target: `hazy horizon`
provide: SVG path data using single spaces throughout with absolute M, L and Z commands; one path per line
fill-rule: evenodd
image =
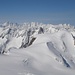
M 58 24 L 62 24 L 60 23 L 64 24 L 64 23 L 68 24 L 75 25 L 75 20 L 74 22 L 75 18 L 75 0 L 0 0 L 0 23 L 2 23 L 8 21 L 16 23 L 32 22 L 37 22 L 41 23 L 40 22 L 45 23 Z

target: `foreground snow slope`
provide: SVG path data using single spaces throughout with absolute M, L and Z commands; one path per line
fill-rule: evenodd
M 0 74 L 3 75 L 75 75 L 75 54 L 74 39 L 71 34 L 71 33 L 65 30 L 60 30 L 57 32 L 51 33 L 47 33 L 41 34 L 31 35 L 34 36 L 36 38 L 32 44 L 32 45 L 26 48 L 16 49 L 10 49 L 9 53 L 7 53 L 3 55 L 1 53 L 0 58 Z

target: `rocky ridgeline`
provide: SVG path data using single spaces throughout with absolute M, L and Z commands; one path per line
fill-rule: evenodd
M 7 22 L 5 23 L 0 25 L 0 52 L 1 54 L 5 52 L 7 52 L 12 48 L 17 48 L 17 49 L 21 48 L 25 48 L 31 45 L 33 45 L 31 44 L 35 41 L 33 40 L 37 40 L 36 39 L 35 35 L 40 34 L 51 33 L 51 34 L 59 31 L 60 30 L 65 30 L 71 33 L 74 38 L 75 34 L 74 36 L 75 29 L 74 26 L 72 26 L 68 24 L 68 25 L 64 24 L 54 25 L 50 24 L 36 23 L 34 22 L 21 24 L 14 23 L 16 24 Z M 72 33 L 73 31 L 73 35 Z

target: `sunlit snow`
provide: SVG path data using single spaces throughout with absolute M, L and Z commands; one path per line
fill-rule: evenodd
M 75 31 L 74 26 L 64 24 L 54 25 L 50 24 L 34 23 L 36 22 L 29 23 L 25 23 L 21 25 L 16 24 L 18 25 L 12 23 L 12 26 L 11 23 L 6 22 L 0 26 L 0 74 L 3 75 L 75 75 L 75 37 Z

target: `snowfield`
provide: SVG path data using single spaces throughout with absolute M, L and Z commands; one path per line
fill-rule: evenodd
M 23 25 L 16 25 L 6 22 L 8 23 L 4 23 L 0 28 L 0 74 L 3 75 L 75 75 L 75 30 L 73 26 L 64 24 L 65 25 L 55 25 L 47 24 L 49 25 L 34 23 L 33 21 L 31 24 L 27 23 L 28 24 L 24 23 Z

